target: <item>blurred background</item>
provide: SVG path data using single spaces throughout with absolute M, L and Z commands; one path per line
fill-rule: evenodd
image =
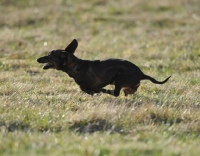
M 117 156 L 138 155 L 168 155 L 186 155 L 199 156 L 200 150 L 200 115 L 199 111 L 200 103 L 200 0 L 66 0 L 0 0 L 0 155 L 55 155 L 94 156 L 113 155 Z M 173 75 L 165 85 L 156 85 L 148 81 L 142 81 L 138 91 L 133 95 L 126 97 L 122 94 L 117 98 L 103 94 L 96 95 L 92 97 L 81 92 L 76 83 L 63 72 L 52 70 L 44 71 L 41 64 L 37 63 L 36 59 L 55 49 L 64 49 L 75 37 L 80 44 L 74 54 L 82 59 L 95 59 L 118 58 L 129 60 L 139 66 L 143 72 L 159 80 L 164 80 L 167 76 Z M 98 132 L 90 135 L 84 134 L 80 136 L 78 132 L 89 132 L 89 130 Z
M 147 60 L 152 58 L 160 62 L 160 57 L 165 58 L 166 64 L 172 64 L 171 60 L 175 58 L 183 57 L 187 60 L 199 57 L 200 29 L 200 2 L 197 0 L 171 0 L 167 1 L 161 0 L 137 0 L 133 1 L 123 0 L 92 0 L 88 1 L 76 0 L 13 0 L 1 0 L 0 5 L 1 14 L 0 15 L 0 49 L 1 57 L 5 56 L 9 57 L 16 57 L 21 58 L 30 56 L 35 58 L 48 51 L 57 48 L 64 48 L 73 38 L 77 38 L 80 43 L 77 54 L 81 57 L 91 59 L 114 57 L 124 58 L 139 63 L 135 58 L 140 57 Z M 184 63 L 181 63 L 182 68 L 191 68 Z

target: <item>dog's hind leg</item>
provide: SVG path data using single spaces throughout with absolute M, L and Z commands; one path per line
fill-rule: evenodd
M 123 89 L 125 97 L 126 96 L 129 94 L 134 94 L 137 90 L 140 85 L 140 83 L 138 83 L 138 84 L 132 87 L 124 87 Z

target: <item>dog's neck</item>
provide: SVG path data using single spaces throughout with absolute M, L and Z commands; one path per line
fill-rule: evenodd
M 80 59 L 76 58 L 72 63 L 68 64 L 63 64 L 63 68 L 62 71 L 67 73 L 69 76 L 75 78 L 73 77 L 77 74 L 78 70 L 83 63 L 84 61 Z

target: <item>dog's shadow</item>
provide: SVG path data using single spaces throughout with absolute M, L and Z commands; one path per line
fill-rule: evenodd
M 70 123 L 70 127 L 69 130 L 74 132 L 82 134 L 87 134 L 85 133 L 90 134 L 96 132 L 103 132 L 114 133 L 118 133 L 122 134 L 124 133 L 119 126 L 116 126 L 112 124 L 105 120 L 101 119 L 96 119 L 88 121 L 84 120 L 78 122 L 72 123 Z
M 92 100 L 94 105 L 104 104 L 108 103 L 110 106 L 110 104 L 113 105 L 125 105 L 126 107 L 141 106 L 142 106 L 143 103 L 140 98 L 138 98 L 136 94 L 132 96 L 129 96 L 127 99 L 127 97 L 123 95 L 119 98 L 117 98 L 107 95 L 100 93 L 101 94 L 97 94 L 92 97 L 91 95 L 91 102 Z M 106 97 L 101 98 L 103 97 L 101 96 L 105 96 Z

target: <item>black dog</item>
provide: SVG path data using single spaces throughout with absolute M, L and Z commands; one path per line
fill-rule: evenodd
M 42 69 L 48 69 L 52 68 L 54 69 L 61 70 L 66 73 L 75 80 L 76 83 L 80 86 L 81 90 L 91 95 L 95 93 L 99 93 L 101 92 L 113 95 L 117 97 L 120 93 L 120 90 L 123 88 L 125 96 L 135 93 L 140 84 L 140 80 L 144 80 L 147 79 L 154 83 L 158 84 L 162 84 L 168 81 L 169 77 L 163 81 L 160 82 L 149 76 L 144 74 L 136 65 L 128 61 L 119 59 L 95 60 L 94 61 L 88 60 L 82 60 L 78 58 L 73 54 L 78 45 L 77 39 L 74 39 L 66 48 L 65 50 L 54 50 L 50 52 L 47 56 L 41 57 L 36 60 L 40 63 L 46 63 Z M 115 85 L 115 90 L 107 90 L 103 88 L 109 84 Z

